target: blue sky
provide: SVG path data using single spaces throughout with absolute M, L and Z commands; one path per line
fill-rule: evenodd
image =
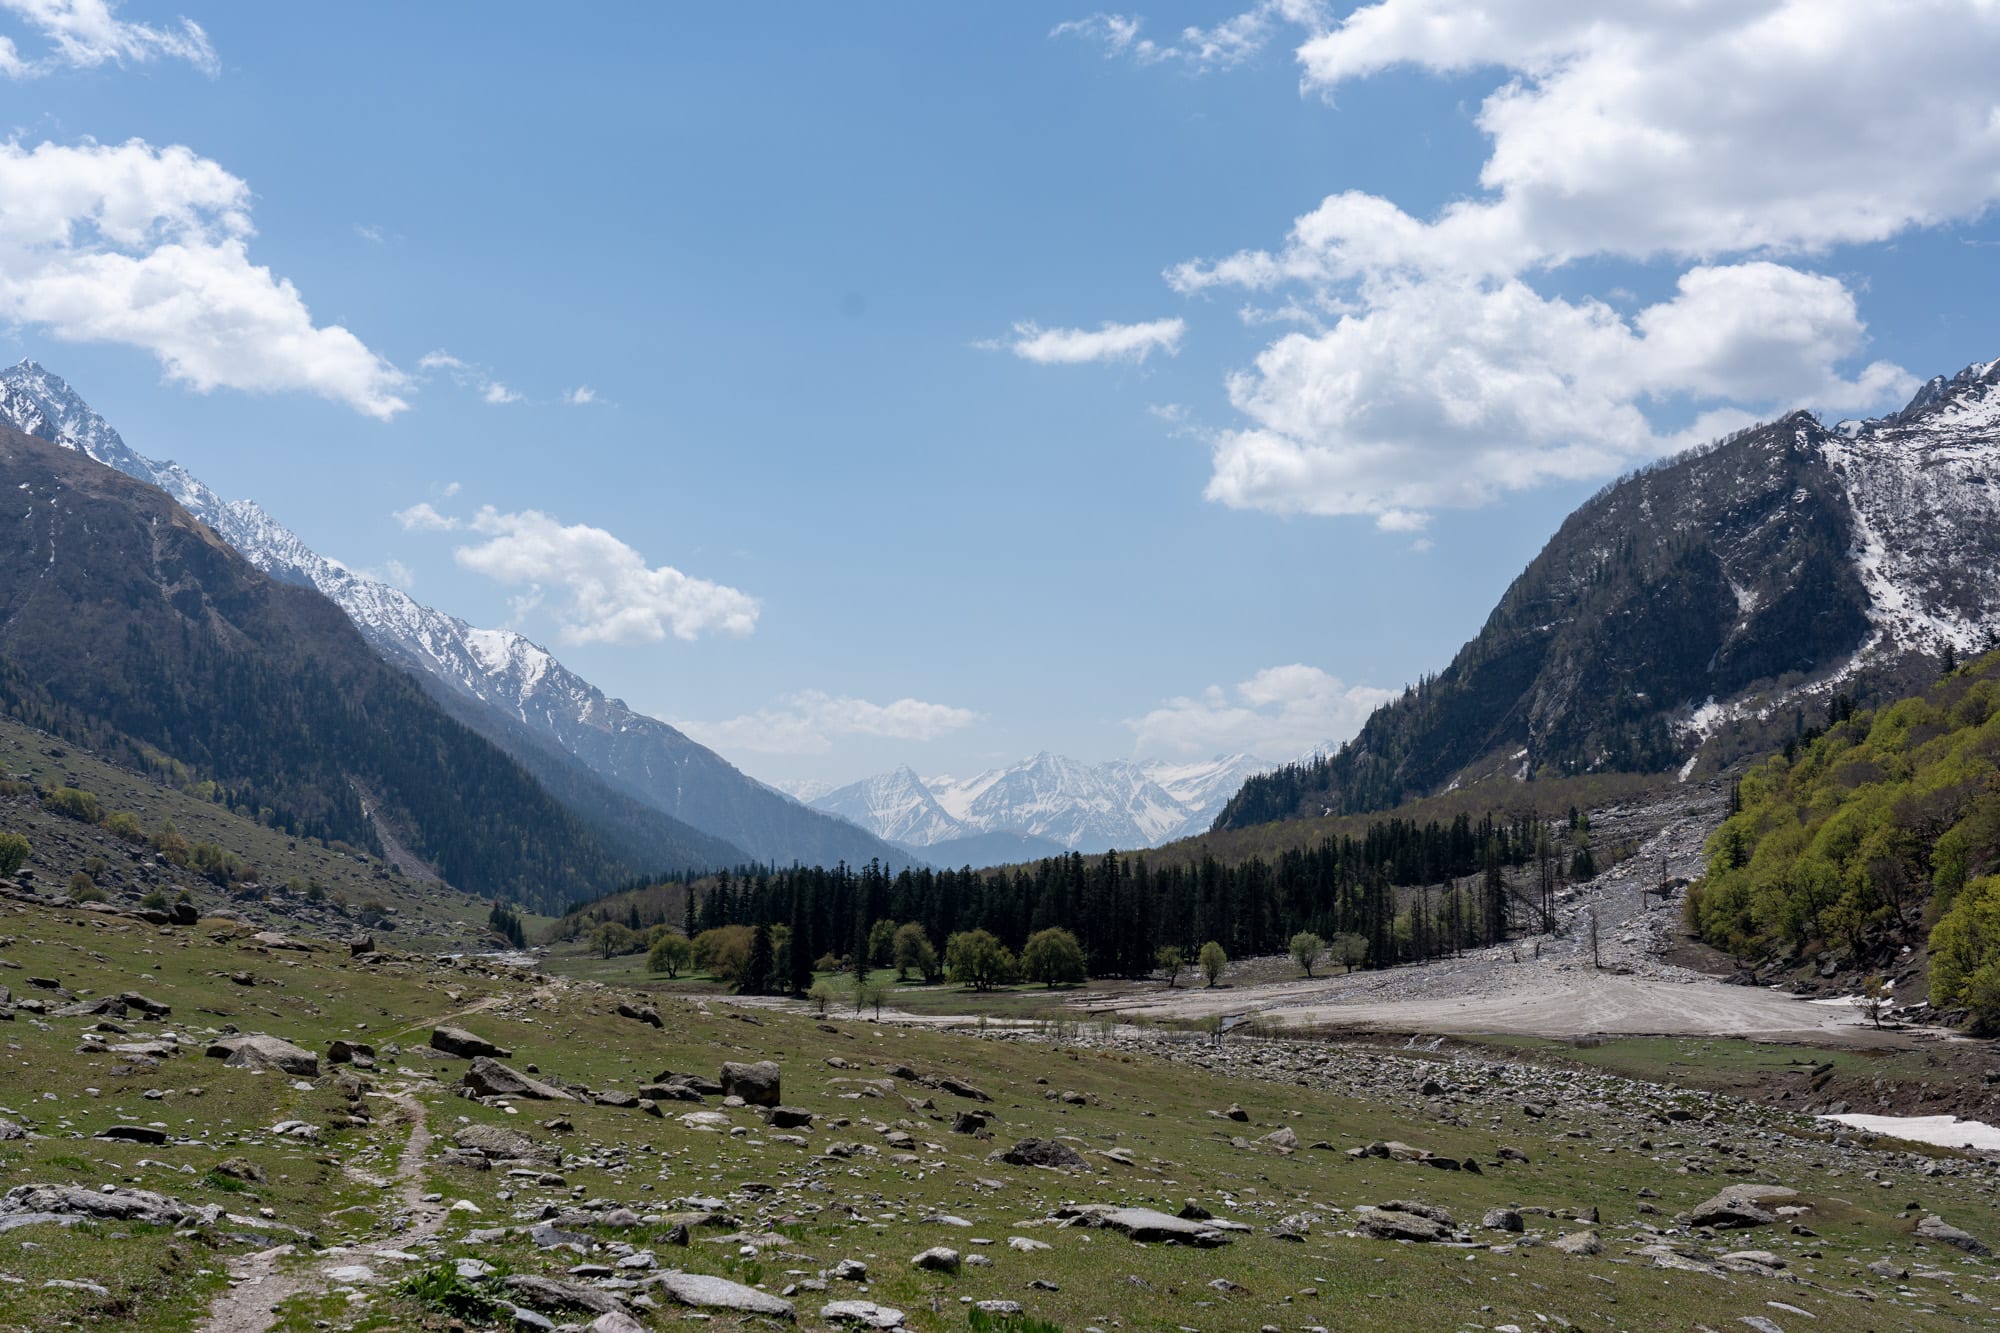
M 254 497 L 316 547 L 478 624 L 512 624 L 628 703 L 686 727 L 760 778 L 844 780 L 896 764 L 963 773 L 1045 748 L 1087 759 L 1254 751 L 1279 760 L 1350 731 L 1379 694 L 1443 664 L 1571 507 L 1624 467 L 1796 404 L 1857 416 L 1898 406 L 1920 377 L 2000 355 L 2000 93 L 2000 14 L 1974 0 L 1937 0 L 1927 17 L 1856 0 L 1705 0 L 1583 24 L 1555 0 L 1393 0 L 1359 9 L 1294 0 L 1097 12 L 1076 5 L 600 7 L 583 22 L 524 7 L 216 5 L 0 0 L 0 95 L 10 140 L 0 163 L 0 350 L 65 374 L 145 454 L 176 458 L 226 495 Z

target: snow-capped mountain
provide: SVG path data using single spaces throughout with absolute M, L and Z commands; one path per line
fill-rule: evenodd
M 1207 829 L 1213 818 L 1246 777 L 1270 766 L 1248 755 L 1229 755 L 1197 763 L 1115 762 L 1093 765 L 1046 753 L 966 779 L 943 776 L 922 778 L 906 767 L 828 792 L 811 802 L 817 808 L 841 815 L 889 840 L 917 850 L 986 834 L 1007 833 L 1026 835 L 1081 852 L 1149 847 Z
M 61 378 L 29 360 L 0 372 L 0 417 L 25 432 L 65 445 L 167 492 L 259 568 L 275 578 L 315 588 L 342 608 L 379 653 L 416 674 L 460 721 L 510 752 L 553 789 L 576 788 L 575 775 L 556 771 L 572 760 L 609 788 L 738 848 L 755 859 L 777 863 L 908 862 L 909 857 L 852 824 L 810 808 L 752 779 L 664 722 L 638 713 L 568 670 L 547 650 L 511 630 L 481 629 L 415 601 L 406 593 L 317 553 L 251 500 L 227 501 L 175 463 L 150 460 L 137 453 Z
M 1222 815 L 1226 828 L 1321 812 L 1383 810 L 1407 798 L 1504 771 L 1517 779 L 1598 769 L 1694 772 L 1780 747 L 1842 692 L 1865 704 L 1904 695 L 1934 676 L 1947 646 L 1960 657 L 2000 643 L 2000 359 L 1930 380 L 1899 413 L 1829 427 L 1804 410 L 1642 470 L 1607 487 L 1571 515 L 1450 664 L 1380 709 L 1339 750 L 1246 783 Z

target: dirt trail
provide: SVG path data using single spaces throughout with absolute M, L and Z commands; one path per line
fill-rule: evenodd
M 217 1296 L 202 1327 L 203 1333 L 265 1333 L 275 1325 L 277 1308 L 298 1295 L 328 1291 L 335 1284 L 328 1274 L 345 1265 L 367 1265 L 378 1251 L 403 1247 L 432 1237 L 441 1229 L 447 1213 L 440 1205 L 423 1203 L 425 1165 L 432 1141 L 423 1104 L 406 1091 L 372 1094 L 392 1103 L 409 1126 L 408 1138 L 398 1160 L 395 1181 L 398 1212 L 409 1221 L 407 1227 L 382 1242 L 320 1254 L 308 1265 L 289 1265 L 284 1262 L 298 1251 L 289 1244 L 242 1257 L 230 1264 L 230 1288 Z

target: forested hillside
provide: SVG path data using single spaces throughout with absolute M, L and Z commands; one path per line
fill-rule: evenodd
M 627 878 L 635 868 L 619 864 L 512 760 L 440 711 L 411 679 L 378 659 L 339 610 L 312 590 L 279 584 L 256 570 L 162 493 L 69 450 L 0 426 L 0 486 L 22 501 L 0 524 L 0 707 L 29 724 L 82 741 L 141 768 L 179 767 L 216 784 L 218 800 L 286 832 L 378 848 L 382 826 L 451 883 L 468 891 L 553 906 Z
M 1923 694 L 1868 712 L 1837 698 L 1824 725 L 1744 776 L 1739 809 L 1711 838 L 1708 875 L 1688 898 L 1689 921 L 1706 941 L 1776 972 L 1812 963 L 1828 971 L 1887 972 L 1909 950 L 1928 953 L 1931 1002 L 1942 1009 L 1966 1009 L 1984 1029 L 2000 1027 L 2000 824 L 2000 652 L 1950 672 Z

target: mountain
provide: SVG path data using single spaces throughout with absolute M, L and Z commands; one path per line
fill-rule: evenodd
M 1823 716 L 1832 697 L 1897 698 L 1934 673 L 1941 653 L 1964 655 L 1989 644 L 2000 627 L 2000 360 L 1934 379 L 1898 414 L 1828 427 L 1802 411 L 1616 481 L 1575 511 L 1508 590 L 1477 635 L 1446 666 L 1373 714 L 1356 737 L 1332 754 L 1248 782 L 1220 815 L 1219 829 L 1303 815 L 1374 810 L 1488 774 L 1693 771 L 1777 746 Z
M 545 911 L 599 892 L 632 874 L 504 753 L 447 716 L 410 677 L 381 660 L 337 607 L 312 590 L 283 584 L 260 572 L 165 493 L 71 450 L 0 425 L 0 489 L 19 498 L 0 518 L 0 703 L 15 716 L 204 791 L 214 799 L 292 834 L 378 847 L 386 858 L 416 873 L 419 863 L 469 893 L 526 900 Z
M 939 864 L 981 864 L 974 858 L 1026 847 L 1030 858 L 1064 850 L 1097 851 L 1146 847 L 1206 829 L 1222 805 L 1247 776 L 1269 767 L 1248 755 L 1232 755 L 1192 764 L 1110 762 L 1093 766 L 1046 753 L 966 779 L 920 776 L 906 767 L 825 793 L 812 802 L 816 808 L 836 813 Z M 1026 842 L 966 841 L 1002 833 L 1025 836 Z
M 853 825 L 814 810 L 750 778 L 666 723 L 636 712 L 571 672 L 546 650 L 510 630 L 479 629 L 312 550 L 252 501 L 226 501 L 178 465 L 141 457 L 63 380 L 30 360 L 0 372 L 0 420 L 78 451 L 167 492 L 262 570 L 279 580 L 315 588 L 346 612 L 362 635 L 389 660 L 412 671 L 452 715 L 515 757 L 574 810 L 612 826 L 609 836 L 625 842 L 647 840 L 645 811 L 660 812 L 707 835 L 706 864 L 730 864 L 747 858 L 776 863 L 907 863 L 907 855 Z M 639 863 L 661 870 L 682 864 L 656 856 Z M 623 801 L 603 801 L 608 790 Z

